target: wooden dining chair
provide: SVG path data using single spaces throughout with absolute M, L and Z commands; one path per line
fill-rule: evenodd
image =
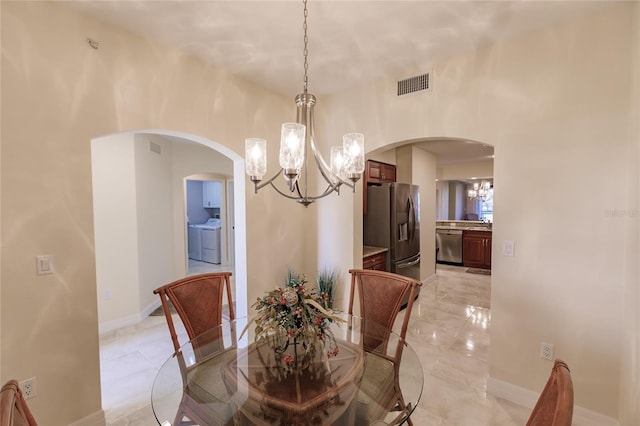
M 4 384 L 0 392 L 0 426 L 37 426 L 37 423 L 30 410 L 24 398 L 18 382 L 12 379 Z
M 156 289 L 152 292 L 159 295 L 167 322 L 174 348 L 177 352 L 181 345 L 178 339 L 169 303 L 173 306 L 186 330 L 189 340 L 191 340 L 205 332 L 214 329 L 222 323 L 223 301 L 223 294 L 226 290 L 229 312 L 229 319 L 234 321 L 235 317 L 230 286 L 230 280 L 231 272 L 218 272 L 191 276 L 177 280 Z
M 367 424 L 372 421 L 385 416 L 387 412 L 397 412 L 396 422 L 402 421 L 413 409 L 404 402 L 398 379 L 400 363 L 409 321 L 415 297 L 422 282 L 397 274 L 378 270 L 350 269 L 351 284 L 348 313 L 354 315 L 354 304 L 357 293 L 359 309 L 359 316 L 366 320 L 363 326 L 363 346 L 367 355 L 367 367 L 363 376 L 358 398 L 357 423 Z M 402 306 L 408 300 L 399 333 L 400 340 L 395 343 L 395 347 L 389 348 L 391 334 Z M 407 418 L 407 423 L 412 424 L 411 420 Z M 368 321 L 379 324 L 375 326 Z
M 196 361 L 209 355 L 214 351 L 223 349 L 222 336 L 219 327 L 222 323 L 223 303 L 223 294 L 226 290 L 229 313 L 229 320 L 234 320 L 235 316 L 230 287 L 231 272 L 219 272 L 191 276 L 177 280 L 154 290 L 160 297 L 177 358 L 182 372 L 184 391 L 174 425 L 211 424 L 225 424 L 231 422 L 232 412 L 224 409 L 225 403 L 204 392 L 197 387 L 189 387 L 189 370 L 180 351 L 181 347 L 173 320 L 170 303 L 172 305 L 183 324 L 193 348 Z M 221 377 L 211 377 L 212 380 L 220 380 L 220 385 L 223 386 Z M 206 410 L 206 405 L 218 407 L 214 410 Z M 219 415 L 223 411 L 228 411 L 227 415 Z M 207 338 L 203 340 L 202 336 L 204 332 Z
M 574 395 L 572 379 L 569 368 L 566 363 L 561 360 L 556 359 L 549 378 L 527 422 L 526 426 L 571 426 L 574 401 Z

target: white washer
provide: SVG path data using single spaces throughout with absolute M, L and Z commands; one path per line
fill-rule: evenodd
M 205 222 L 206 223 L 193 225 L 194 226 L 203 229 L 220 229 L 221 227 L 221 223 L 219 218 L 210 218 Z
M 200 230 L 201 240 L 201 249 L 202 261 L 210 263 L 219 264 L 221 263 L 221 251 L 220 234 L 221 230 L 220 219 L 215 218 L 211 218 L 203 224 L 196 225 L 194 226 Z
M 188 254 L 189 258 L 198 261 L 202 261 L 202 254 L 201 231 L 196 225 L 188 225 Z

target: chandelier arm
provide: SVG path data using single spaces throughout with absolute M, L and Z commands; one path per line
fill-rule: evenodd
M 279 176 L 283 174 L 284 170 L 281 168 L 276 174 L 272 176 L 269 180 L 261 182 L 254 182 L 255 194 L 261 189 L 269 185 L 273 188 L 280 194 L 290 199 L 299 201 L 302 200 L 310 199 L 314 200 L 323 197 L 327 195 L 326 191 L 320 196 L 315 197 L 313 196 L 309 197 L 307 194 L 303 195 L 301 191 L 299 186 L 298 179 L 296 179 L 294 189 L 297 195 L 293 196 L 281 190 L 273 181 Z
M 305 205 L 305 207 L 312 203 L 316 200 L 323 198 L 330 194 L 334 192 L 331 186 L 328 186 L 323 193 L 317 196 L 302 196 L 299 190 L 297 190 L 298 196 L 293 196 L 284 192 L 280 189 L 271 181 L 269 183 L 273 188 L 277 192 L 281 195 L 289 199 L 294 200 L 301 204 Z
M 336 193 L 340 193 L 338 189 L 342 183 L 351 188 L 355 191 L 355 184 L 345 181 L 339 176 L 333 173 L 327 165 L 318 148 L 315 142 L 314 115 L 314 109 L 310 109 L 309 113 L 310 117 L 309 122 L 307 124 L 310 135 L 309 136 L 311 149 L 316 163 L 321 174 L 324 179 Z
M 283 168 L 278 173 L 268 180 L 261 183 L 254 183 L 256 192 L 268 185 L 269 185 L 281 195 L 289 199 L 295 200 L 304 204 L 305 201 L 311 200 L 311 202 L 323 198 L 332 193 L 335 192 L 339 194 L 339 189 L 340 185 L 334 185 L 329 181 L 327 187 L 320 195 L 314 196 L 302 195 L 298 183 L 295 184 L 295 191 L 298 195 L 291 195 L 283 191 L 273 182 L 278 176 L 282 174 Z M 348 181 L 344 183 L 352 187 Z
M 320 152 L 317 149 L 312 138 L 311 144 L 314 157 L 319 170 L 321 174 L 324 179 L 328 184 L 335 192 L 339 193 L 338 188 L 343 184 L 348 187 L 355 191 L 355 183 L 347 181 L 343 179 L 339 176 L 334 174 L 326 165 L 326 163 Z M 334 183 L 333 177 L 337 182 Z
M 301 196 L 299 191 L 297 191 L 298 195 L 297 196 L 293 196 L 285 192 L 284 192 L 279 188 L 271 181 L 269 183 L 272 187 L 277 192 L 281 195 L 287 198 L 298 201 L 305 199 L 306 197 Z
M 295 191 L 297 192 L 299 200 L 300 199 L 305 199 L 307 198 L 307 194 L 306 190 L 304 195 L 303 195 L 299 185 L 299 180 L 296 180 L 294 187 Z M 306 184 L 306 175 L 305 178 L 305 188 L 307 187 Z M 293 193 L 293 188 L 292 191 Z
M 326 165 L 326 163 L 320 152 L 316 148 L 312 138 L 312 149 L 315 161 L 322 176 L 327 183 L 329 187 L 332 191 L 339 193 L 340 186 L 344 184 L 346 186 L 350 188 L 355 192 L 355 183 L 347 181 L 343 179 L 339 176 L 332 173 L 330 169 Z
M 262 182 L 258 181 L 254 181 L 255 193 L 256 193 L 261 189 L 269 185 L 270 185 L 275 189 L 281 194 L 287 196 L 287 198 L 295 199 L 302 198 L 302 194 L 300 193 L 299 188 L 297 191 L 298 197 L 289 196 L 285 193 L 278 189 L 278 188 L 273 182 L 278 176 L 283 175 L 284 177 L 284 170 L 282 167 L 276 174 L 266 181 Z M 298 180 L 299 176 L 295 178 L 294 183 L 297 188 L 298 185 Z M 290 186 L 290 191 L 293 192 L 293 190 Z
M 270 184 L 279 176 L 283 174 L 284 170 L 283 168 L 279 168 L 281 169 L 269 179 L 265 181 L 259 182 L 261 181 L 255 182 L 254 181 L 255 189 L 255 193 L 256 193 L 261 189 Z
M 313 155 L 321 175 L 327 183 L 332 190 L 338 192 L 337 190 L 342 183 L 343 183 L 339 176 L 333 174 L 327 166 L 325 161 L 321 154 L 317 149 L 314 142 L 313 137 L 311 140 L 311 146 Z M 339 181 L 334 184 L 334 180 Z
M 328 185 L 324 192 L 319 195 L 315 196 L 308 196 L 303 198 L 306 200 L 314 201 L 325 197 L 333 193 L 334 192 L 338 192 L 339 195 L 339 191 L 337 191 L 330 185 Z
M 281 190 L 274 182 L 274 180 L 284 173 L 284 169 L 280 168 L 278 172 L 266 181 L 260 182 L 254 182 L 255 192 L 256 193 L 261 189 L 269 185 L 273 188 L 280 194 L 290 199 L 295 200 L 301 200 L 314 197 L 302 196 L 298 183 L 297 178 L 295 184 L 295 190 L 298 196 L 293 196 Z

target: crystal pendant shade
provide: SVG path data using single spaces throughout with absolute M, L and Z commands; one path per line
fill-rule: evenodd
M 363 173 L 365 168 L 364 157 L 364 136 L 360 133 L 349 133 L 343 136 L 343 155 L 345 158 L 345 164 L 348 176 L 358 175 Z
M 266 140 L 259 138 L 247 138 L 245 141 L 245 151 L 246 171 L 252 180 L 261 180 L 266 173 L 267 168 L 266 165 Z
M 281 137 L 279 159 L 279 165 L 285 170 L 285 174 L 289 170 L 297 175 L 302 167 L 305 153 L 305 143 L 306 125 L 299 123 L 283 123 L 281 129 Z

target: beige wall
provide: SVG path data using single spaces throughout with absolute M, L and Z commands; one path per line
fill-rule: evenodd
M 260 135 L 269 139 L 269 171 L 277 170 L 277 143 L 280 123 L 290 120 L 296 109 L 292 101 L 275 96 L 216 69 L 63 9 L 59 4 L 44 2 L 2 2 L 2 172 L 2 260 L 0 323 L 2 338 L 0 357 L 2 379 L 37 377 L 38 397 L 29 401 L 37 417 L 52 426 L 66 425 L 90 415 L 94 421 L 100 417 L 100 398 L 97 301 L 90 140 L 116 132 L 155 129 L 176 130 L 193 134 L 226 146 L 243 157 L 245 137 Z M 308 215 L 296 203 L 283 203 L 281 197 L 266 189 L 255 196 L 251 187 L 246 188 L 246 223 L 235 224 L 246 234 L 248 297 L 251 301 L 282 280 L 288 265 L 308 265 L 306 254 L 317 246 L 316 234 L 308 231 Z M 56 274 L 35 276 L 35 255 L 54 254 Z M 100 42 L 100 50 L 93 50 L 85 43 L 88 35 Z
M 397 161 L 396 160 L 396 151 L 393 149 L 389 149 L 384 151 L 379 151 L 372 153 L 367 154 L 366 158 L 373 160 L 396 165 Z M 369 149 L 369 145 L 365 145 L 365 149 Z
M 494 145 L 495 210 L 490 367 L 490 387 L 494 393 L 516 391 L 530 399 L 543 387 L 552 364 L 538 357 L 540 341 L 554 343 L 556 355 L 571 364 L 576 389 L 576 405 L 592 411 L 585 414 L 619 418 L 620 384 L 630 377 L 621 370 L 622 342 L 637 334 L 623 334 L 624 292 L 638 285 L 637 276 L 624 271 L 627 262 L 637 262 L 637 248 L 621 250 L 630 231 L 637 239 L 637 199 L 629 205 L 630 195 L 638 191 L 637 180 L 628 178 L 638 151 L 637 108 L 637 71 L 636 52 L 637 2 L 618 3 L 593 15 L 424 67 L 433 71 L 433 90 L 421 96 L 394 97 L 390 90 L 396 80 L 425 70 L 408 70 L 404 75 L 392 76 L 378 85 L 354 90 L 333 101 L 338 111 L 359 124 L 368 141 L 368 151 L 385 145 L 431 137 L 464 138 Z M 515 240 L 516 257 L 500 256 L 503 240 Z M 627 308 L 637 315 L 636 305 Z
M 481 161 L 477 161 L 462 163 L 441 165 L 437 168 L 437 178 L 442 181 L 453 180 L 460 180 L 469 179 L 473 177 L 478 178 L 491 178 L 493 175 L 493 160 L 485 160 Z
M 392 143 L 428 137 L 459 137 L 495 145 L 494 177 L 496 186 L 494 253 L 504 240 L 516 241 L 516 257 L 493 256 L 490 374 L 494 388 L 540 390 L 551 365 L 537 357 L 539 341 L 554 342 L 557 355 L 571 364 L 578 406 L 635 424 L 640 421 L 631 401 L 637 401 L 639 380 L 627 371 L 637 371 L 637 345 L 638 319 L 638 197 L 638 59 L 638 3 L 628 1 L 584 19 L 427 66 L 433 71 L 434 89 L 423 96 L 394 97 L 395 81 L 423 70 L 413 70 L 326 102 L 331 114 L 319 127 L 327 139 L 337 140 L 349 130 L 365 133 L 368 152 Z M 178 130 L 205 137 L 243 155 L 243 138 L 260 134 L 269 138 L 269 171 L 276 171 L 278 123 L 291 119 L 294 104 L 195 61 L 44 2 L 1 2 L 2 84 L 1 196 L 0 323 L 0 368 L 2 379 L 38 377 L 38 397 L 29 401 L 36 415 L 52 426 L 64 425 L 100 412 L 98 341 L 92 202 L 90 139 L 115 132 L 151 128 Z M 334 219 L 319 227 L 324 209 L 313 204 L 306 210 L 267 191 L 254 195 L 249 182 L 246 191 L 246 223 L 247 249 L 248 300 L 252 300 L 282 277 L 288 264 L 311 270 L 329 249 L 342 266 L 357 258 L 361 239 L 361 197 L 332 199 Z M 34 257 L 40 254 L 54 254 L 56 275 L 35 276 Z M 85 44 L 88 34 L 102 44 L 97 52 Z M 339 232 L 354 232 L 351 240 Z
M 640 7 L 637 6 L 628 13 L 634 24 L 631 33 L 632 46 L 629 57 L 633 73 L 629 87 L 630 98 L 629 109 L 630 116 L 636 118 L 629 121 L 627 129 L 630 138 L 636 142 L 629 147 L 627 154 L 629 192 L 623 216 L 627 230 L 624 245 L 625 260 L 624 317 L 624 323 L 621 328 L 625 337 L 622 342 L 621 358 L 620 407 L 620 424 L 640 424 L 640 381 L 638 372 L 640 371 L 640 324 L 640 261 L 640 225 L 639 221 L 640 213 L 640 137 L 640 96 L 640 61 Z

